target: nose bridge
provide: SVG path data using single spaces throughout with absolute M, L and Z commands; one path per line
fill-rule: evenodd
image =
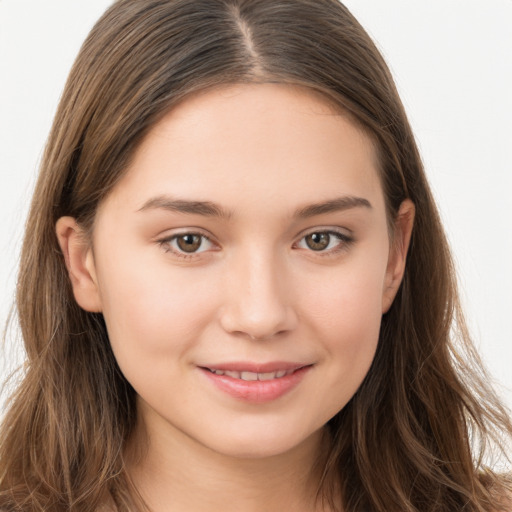
M 226 280 L 227 287 L 221 321 L 225 330 L 232 333 L 243 333 L 254 339 L 265 339 L 277 334 L 294 328 L 296 320 L 292 305 L 288 303 L 289 294 L 286 267 L 272 248 L 268 246 L 251 246 L 241 252 L 229 266 L 228 273 Z

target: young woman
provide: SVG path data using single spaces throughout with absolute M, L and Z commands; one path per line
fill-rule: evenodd
M 506 462 L 512 427 L 508 413 L 485 383 L 459 307 L 450 254 L 408 122 L 386 65 L 366 33 L 343 5 L 334 0 L 120 0 L 105 13 L 86 40 L 71 73 L 49 139 L 26 230 L 20 270 L 17 307 L 27 353 L 23 379 L 10 404 L 0 436 L 0 506 L 1 510 L 88 511 L 102 510 L 243 511 L 508 511 L 509 476 L 492 471 L 492 454 Z

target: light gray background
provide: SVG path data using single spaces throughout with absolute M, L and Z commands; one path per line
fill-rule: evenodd
M 512 0 L 348 0 L 346 4 L 378 43 L 393 72 L 417 137 L 424 160 L 458 264 L 462 295 L 471 329 L 482 354 L 508 405 L 512 406 L 512 37 Z M 94 22 L 111 2 L 106 0 L 0 0 L 0 324 L 4 324 L 12 301 L 22 230 L 41 153 L 67 74 L 81 43 Z M 15 352 L 8 351 L 0 368 L 0 381 L 15 363 Z

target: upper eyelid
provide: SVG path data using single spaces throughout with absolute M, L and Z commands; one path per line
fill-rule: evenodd
M 191 227 L 187 228 L 177 228 L 179 232 L 173 232 L 167 235 L 157 235 L 154 239 L 169 239 L 180 236 L 190 234 L 203 236 L 209 240 L 213 240 L 216 238 L 211 233 L 207 232 L 201 228 L 195 227 Z M 352 236 L 352 232 L 350 229 L 346 228 L 330 226 L 317 226 L 300 231 L 294 238 L 300 239 L 309 234 L 320 232 L 329 232 L 336 233 L 348 236 Z
M 353 234 L 351 230 L 347 228 L 336 227 L 332 226 L 318 226 L 313 228 L 307 229 L 303 231 L 297 236 L 297 241 L 311 234 L 316 233 L 325 233 L 336 234 L 350 238 L 352 238 Z
M 153 239 L 158 242 L 167 241 L 174 239 L 180 236 L 189 235 L 196 235 L 204 237 L 210 241 L 215 242 L 215 237 L 211 234 L 206 232 L 200 228 L 192 227 L 194 228 L 176 228 L 180 231 L 174 231 L 171 233 L 166 233 L 171 230 L 164 231 L 163 234 L 159 234 Z

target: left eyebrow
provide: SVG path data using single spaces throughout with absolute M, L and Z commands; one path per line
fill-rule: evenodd
M 372 209 L 372 205 L 367 199 L 354 196 L 341 196 L 343 197 L 336 198 L 323 202 L 308 205 L 297 210 L 294 215 L 295 218 L 309 218 L 314 216 L 346 210 L 354 208 L 363 208 Z

